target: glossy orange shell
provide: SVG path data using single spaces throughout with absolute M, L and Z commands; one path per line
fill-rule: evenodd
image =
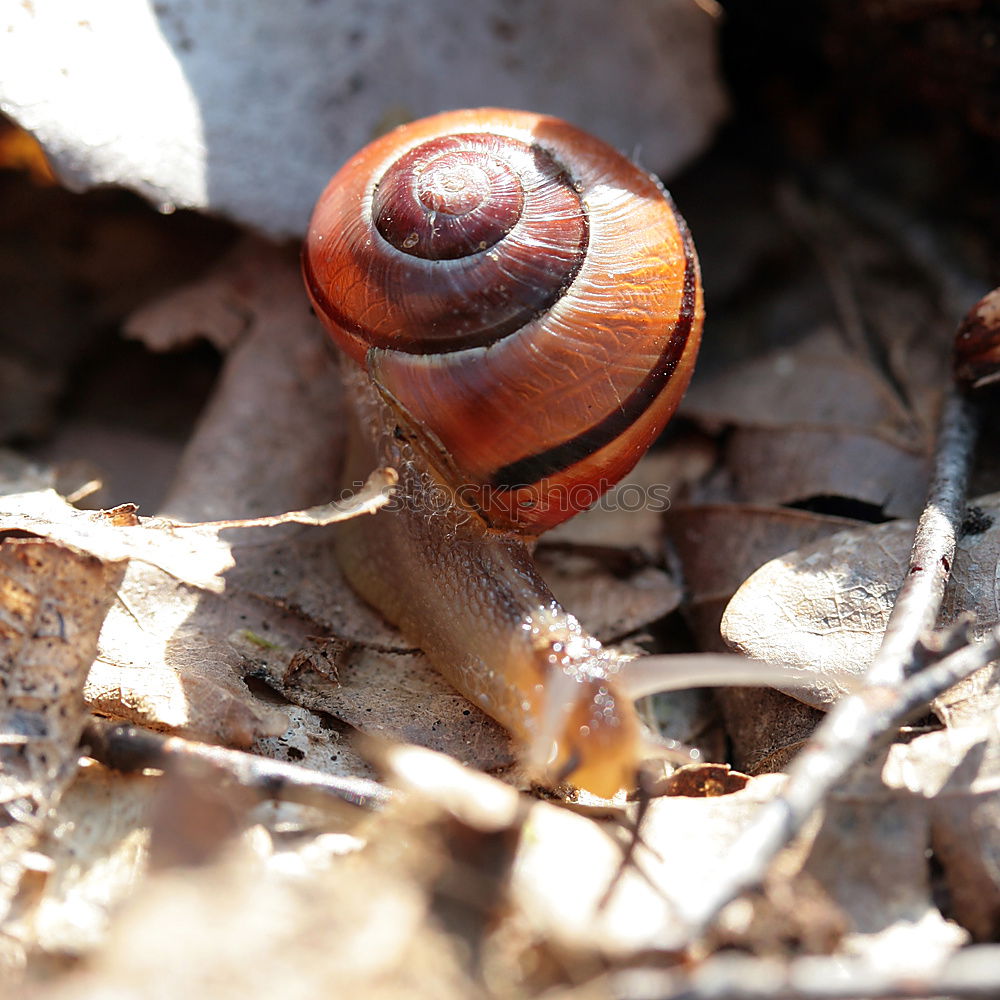
M 698 261 L 686 226 L 659 182 L 604 143 L 559 119 L 495 108 L 441 114 L 396 129 L 359 152 L 333 178 L 316 206 L 302 258 L 306 283 L 317 312 L 341 347 L 367 370 L 399 417 L 400 432 L 418 438 L 430 463 L 466 503 L 496 527 L 535 535 L 589 506 L 634 466 L 671 416 L 688 384 L 700 337 L 703 311 Z M 417 244 L 429 238 L 389 215 L 389 239 L 372 222 L 373 200 L 390 198 L 382 181 L 394 162 L 423 144 L 461 158 L 460 143 L 438 138 L 496 136 L 475 143 L 476 164 L 510 140 L 512 165 L 474 173 L 505 178 L 533 158 L 559 180 L 527 181 L 556 202 L 526 196 L 525 214 L 496 239 L 490 234 L 472 254 L 454 259 L 423 259 L 390 243 Z

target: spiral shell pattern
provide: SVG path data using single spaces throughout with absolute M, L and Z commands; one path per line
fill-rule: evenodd
M 689 379 L 700 335 L 702 300 L 697 259 L 686 227 L 660 183 L 599 140 L 555 118 L 496 109 L 441 114 L 397 129 L 360 151 L 331 181 L 316 207 L 303 255 L 304 278 L 318 314 L 344 351 L 364 366 L 399 415 L 400 431 L 419 443 L 433 468 L 458 498 L 496 527 L 536 534 L 590 505 L 636 463 L 672 413 Z

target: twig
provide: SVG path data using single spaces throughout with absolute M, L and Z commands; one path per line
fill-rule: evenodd
M 85 728 L 80 745 L 87 755 L 113 769 L 126 772 L 168 768 L 182 762 L 199 766 L 256 793 L 263 800 L 280 800 L 327 809 L 334 805 L 348 804 L 367 809 L 378 809 L 389 801 L 392 793 L 377 782 L 362 778 L 332 776 L 298 765 L 281 762 L 244 752 L 159 734 L 131 726 L 93 718 Z
M 897 684 L 917 666 L 915 658 L 920 640 L 933 632 L 951 569 L 955 549 L 966 507 L 966 491 L 975 437 L 975 420 L 968 398 L 953 387 L 946 397 L 941 418 L 933 472 L 926 503 L 918 522 L 906 577 L 896 598 L 881 646 L 865 677 L 866 686 Z
M 660 970 L 632 971 L 616 978 L 611 993 L 622 1000 L 800 1000 L 884 1000 L 946 996 L 956 998 L 996 997 L 1000 991 L 1000 945 L 976 945 L 959 950 L 936 968 L 888 973 L 859 959 L 819 956 L 800 957 L 789 962 L 726 953 L 709 959 L 689 973 L 679 973 Z
M 906 682 L 905 678 L 925 653 L 921 641 L 929 636 L 938 614 L 964 512 L 964 496 L 975 434 L 970 404 L 952 390 L 943 409 L 928 500 L 918 524 L 908 570 L 887 625 L 884 641 L 859 690 L 838 701 L 792 764 L 783 794 L 763 805 L 732 848 L 721 881 L 709 888 L 685 916 L 692 941 L 702 934 L 727 904 L 751 887 L 761 883 L 774 857 L 800 830 L 829 792 L 864 756 L 875 740 L 898 727 L 915 709 L 998 655 L 996 647 L 957 652 Z

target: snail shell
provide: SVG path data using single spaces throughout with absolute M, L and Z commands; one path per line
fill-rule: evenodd
M 441 114 L 394 130 L 362 150 L 334 176 L 315 209 L 303 256 L 305 280 L 316 311 L 341 347 L 364 367 L 438 477 L 491 526 L 533 536 L 586 508 L 633 467 L 674 411 L 688 383 L 701 331 L 702 301 L 698 263 L 686 226 L 659 182 L 599 140 L 555 118 L 513 111 L 481 109 Z

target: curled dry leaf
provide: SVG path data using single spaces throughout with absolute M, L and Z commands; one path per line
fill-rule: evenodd
M 220 538 L 217 529 L 193 527 L 173 532 L 167 524 L 146 521 L 130 525 L 116 524 L 101 512 L 80 511 L 70 505 L 51 488 L 33 491 L 0 496 L 0 532 L 22 531 L 79 549 L 109 561 L 134 560 L 154 566 L 175 579 L 214 592 L 223 590 L 222 574 L 233 565 L 230 546 Z
M 845 531 L 773 559 L 748 578 L 727 607 L 721 628 L 728 646 L 751 657 L 811 665 L 817 679 L 813 687 L 787 692 L 821 709 L 836 700 L 867 668 L 879 646 L 899 586 L 907 567 L 914 529 L 913 521 L 901 521 Z M 979 635 L 998 623 L 995 579 L 1000 555 L 1000 499 L 995 495 L 973 501 L 984 515 L 985 530 L 966 534 L 958 543 L 940 623 L 947 624 L 963 611 L 974 614 Z
M 274 735 L 286 724 L 270 707 L 253 706 L 239 673 L 230 669 L 231 647 L 216 634 L 213 648 L 194 641 L 196 629 L 185 621 L 200 595 L 215 597 L 215 612 L 225 608 L 232 623 L 227 634 L 251 636 L 266 633 L 269 607 L 255 617 L 240 619 L 236 602 L 218 598 L 225 585 L 222 574 L 235 564 L 233 543 L 223 540 L 221 532 L 248 522 L 184 524 L 157 519 L 139 520 L 129 504 L 108 512 L 78 512 L 50 489 L 0 496 L 0 531 L 23 531 L 70 544 L 110 561 L 133 559 L 102 637 L 100 657 L 88 680 L 87 696 L 95 710 L 233 745 L 246 746 L 261 736 Z M 386 473 L 348 501 L 251 521 L 274 526 L 295 522 L 317 526 L 376 509 L 387 497 L 395 476 Z M 186 660 L 198 666 L 181 680 L 173 668 Z
M 88 713 L 83 698 L 83 682 L 95 653 L 98 633 L 125 568 L 121 561 L 106 560 L 48 539 L 8 538 L 0 542 L 0 753 L 0 796 L 6 816 L 0 846 L 0 919 L 4 919 L 18 890 L 28 856 L 52 819 L 52 810 L 75 773 L 78 756 L 77 745 Z M 0 962 L 18 961 L 18 945 L 8 936 L 0 949 Z
M 749 780 L 749 776 L 733 770 L 726 764 L 694 764 L 680 767 L 667 779 L 664 794 L 676 796 L 680 795 L 692 797 L 713 797 L 732 793 L 746 787 Z

